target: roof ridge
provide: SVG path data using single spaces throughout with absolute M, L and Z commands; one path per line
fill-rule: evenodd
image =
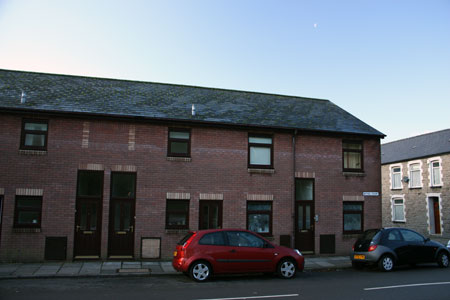
M 400 139 L 398 140 L 393 141 L 381 144 L 381 146 L 387 145 L 389 144 L 396 143 L 404 141 L 413 139 L 424 136 L 429 135 L 430 135 L 450 130 L 450 128 L 446 129 L 444 129 L 427 133 L 425 133 L 409 137 Z
M 287 95 L 271 93 L 254 91 L 249 91 L 233 89 L 210 87 L 198 86 L 185 84 L 167 83 L 140 80 L 122 79 L 106 77 L 101 77 L 81 75 L 65 74 L 50 73 L 34 71 L 17 70 L 5 69 L 0 68 L 0 71 L 35 74 L 66 77 L 81 78 L 100 80 L 111 81 L 128 82 L 137 83 L 152 84 L 168 86 L 173 86 L 193 88 L 222 91 L 237 92 L 247 94 L 256 94 L 282 97 L 299 99 L 300 100 L 308 100 L 315 101 L 332 102 L 327 99 L 323 99 L 291 95 Z

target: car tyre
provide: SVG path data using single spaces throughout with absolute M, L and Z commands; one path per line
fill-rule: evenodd
M 439 267 L 443 268 L 447 268 L 449 265 L 449 256 L 447 252 L 441 251 L 438 255 L 437 260 L 437 264 L 438 262 Z
M 392 256 L 387 254 L 386 254 L 382 256 L 378 262 L 378 266 L 382 272 L 389 272 L 393 270 L 394 268 L 394 260 Z
M 295 263 L 292 260 L 288 259 L 282 259 L 278 264 L 277 269 L 277 273 L 280 278 L 286 279 L 290 279 L 294 277 L 296 273 L 297 269 L 297 267 Z
M 357 269 L 355 270 L 360 270 L 364 268 L 364 264 L 360 262 L 356 262 L 352 261 L 352 268 Z
M 211 267 L 209 263 L 205 261 L 195 261 L 191 266 L 189 270 L 189 276 L 195 281 L 199 282 L 203 282 L 209 279 L 212 273 L 212 271 Z

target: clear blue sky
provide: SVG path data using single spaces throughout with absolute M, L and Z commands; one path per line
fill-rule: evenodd
M 296 1 L 228 0 L 165 0 L 157 1 L 35 0 L 0 0 L 0 68 L 7 69 L 69 74 L 204 86 L 328 99 L 387 135 L 386 142 L 428 132 L 450 128 L 450 0 L 380 0 L 340 1 L 300 0 Z

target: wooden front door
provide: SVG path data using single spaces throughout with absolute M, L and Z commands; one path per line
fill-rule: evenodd
M 441 233 L 440 214 L 439 204 L 439 200 L 437 197 L 433 197 L 433 208 L 434 218 L 435 234 L 439 234 Z
M 201 200 L 200 203 L 199 228 L 200 230 L 205 229 L 218 229 L 222 228 L 222 201 L 213 201 Z
M 309 254 L 314 253 L 314 209 L 312 201 L 297 201 L 295 207 L 296 205 L 296 210 L 295 247 L 304 253 Z
M 114 199 L 111 201 L 110 212 L 108 253 L 110 258 L 132 258 L 134 254 L 134 233 L 135 201 L 128 199 Z
M 76 208 L 75 225 L 74 258 L 100 258 L 101 233 L 101 200 L 95 199 L 77 199 Z

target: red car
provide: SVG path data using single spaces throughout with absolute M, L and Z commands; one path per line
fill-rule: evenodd
M 207 280 L 212 274 L 241 273 L 250 273 L 254 272 L 271 273 L 276 273 L 282 278 L 288 279 L 294 277 L 297 270 L 302 271 L 304 267 L 304 258 L 299 251 L 285 247 L 275 245 L 265 239 L 257 234 L 247 230 L 233 229 L 212 229 L 188 233 L 177 245 L 172 264 L 175 269 L 188 275 L 193 279 L 200 282 Z

